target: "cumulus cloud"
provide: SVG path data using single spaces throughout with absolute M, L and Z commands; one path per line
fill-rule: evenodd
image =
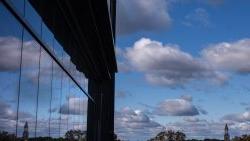
M 154 121 L 143 111 L 129 108 L 130 107 L 126 107 L 116 112 L 115 117 L 115 132 L 118 134 L 119 138 L 126 139 L 134 139 L 138 138 L 138 134 L 141 138 L 140 140 L 145 140 L 153 136 L 157 133 L 165 129 L 164 128 L 164 127 L 158 123 Z
M 19 71 L 20 66 L 22 41 L 19 39 L 15 37 L 9 36 L 5 36 L 7 37 L 0 37 L 0 72 L 15 72 Z M 23 42 L 22 59 L 22 75 L 25 76 L 26 80 L 35 84 L 38 82 L 38 76 L 40 49 L 40 45 L 36 42 L 33 40 L 28 40 L 30 41 L 25 41 Z M 42 49 L 41 50 L 40 75 L 42 76 L 40 80 L 41 84 L 47 83 L 49 81 L 43 81 L 50 79 L 47 77 L 51 77 L 52 69 L 52 60 L 50 56 Z M 78 71 L 76 72 L 72 70 L 76 70 L 75 65 L 74 65 L 70 62 L 70 58 L 68 55 L 64 55 L 63 59 L 63 63 L 66 68 L 72 73 L 76 80 L 81 83 L 84 78 L 85 80 L 85 78 L 84 74 L 83 74 Z M 54 62 L 53 69 L 54 73 L 53 74 L 55 79 L 61 78 L 62 69 Z M 59 50 L 55 50 L 56 53 Z M 61 56 L 56 56 L 59 57 Z
M 89 100 L 78 97 L 72 97 L 72 96 L 68 98 L 66 103 L 63 104 L 60 108 L 59 113 L 66 115 L 82 115 L 87 114 L 87 105 L 88 101 Z
M 15 71 L 19 69 L 21 50 L 22 42 L 18 39 L 14 37 L 0 37 L 0 71 Z M 35 56 L 39 56 L 39 48 L 34 46 L 38 46 L 35 42 L 29 41 L 25 42 L 24 41 L 23 47 L 24 45 L 23 56 L 24 56 L 23 60 L 25 67 L 29 67 L 33 65 L 38 61 L 37 57 L 33 57 Z
M 249 73 L 250 71 L 250 61 L 249 63 L 250 58 L 249 53 L 250 55 L 250 39 L 242 39 L 237 41 L 231 42 L 224 42 L 216 44 L 211 45 L 207 48 L 204 49 L 201 54 L 203 55 L 201 56 L 211 64 L 209 65 L 211 65 L 218 70 L 225 71 L 232 71 L 240 73 Z
M 3 102 L 5 101 L 0 101 L 0 119 L 16 120 L 16 115 L 17 117 L 16 111 L 12 109 L 10 104 Z M 20 111 L 19 114 L 19 118 L 22 119 L 29 119 L 33 117 L 31 114 Z
M 250 112 L 248 111 L 241 113 L 230 114 L 226 115 L 222 118 L 224 121 L 233 122 L 249 122 L 250 120 Z
M 195 58 L 191 55 L 179 49 L 177 45 L 169 44 L 164 45 L 160 42 L 151 40 L 147 38 L 143 38 L 135 42 L 132 48 L 127 48 L 125 57 L 132 66 L 137 70 L 145 73 L 146 80 L 152 84 L 170 86 L 178 86 L 182 85 L 187 82 L 196 79 L 202 79 L 206 78 L 213 79 L 219 81 L 224 81 L 224 76 L 218 73 L 212 69 L 206 63 L 202 62 L 199 58 Z
M 212 138 L 223 139 L 225 124 L 227 123 L 229 127 L 229 132 L 231 137 L 238 136 L 245 134 L 249 132 L 249 128 L 250 126 L 249 122 L 243 122 L 237 123 L 229 122 L 221 120 L 213 121 L 215 120 L 208 120 L 202 119 L 195 117 L 186 117 L 182 120 L 184 121 L 171 122 L 166 124 L 166 128 L 169 129 L 176 130 L 180 130 L 184 132 L 187 136 L 190 139 L 194 138 L 197 139 Z
M 154 136 L 161 131 L 172 129 L 170 130 L 179 130 L 185 133 L 189 139 L 196 138 L 194 139 L 214 138 L 221 139 L 223 138 L 225 125 L 227 123 L 229 127 L 230 134 L 232 137 L 238 135 L 249 132 L 250 123 L 246 121 L 236 122 L 231 122 L 223 120 L 215 120 L 217 121 L 212 120 L 202 119 L 196 116 L 186 116 L 181 120 L 174 122 L 167 122 L 164 126 L 154 121 L 154 119 L 151 119 L 147 112 L 140 110 L 136 110 L 126 107 L 117 112 L 116 111 L 115 120 L 115 131 L 122 139 L 145 140 L 150 138 Z
M 5 101 L 0 100 L 0 128 L 5 131 L 7 131 L 14 134 L 16 126 L 16 122 L 17 116 L 16 109 L 13 109 L 13 105 L 10 104 L 5 102 Z M 34 121 L 35 117 L 35 116 L 29 113 L 25 112 L 24 112 L 20 110 L 18 114 L 19 122 L 18 121 L 19 126 L 24 125 L 24 122 L 27 121 Z
M 181 121 L 169 123 L 165 124 L 168 129 L 177 130 L 183 131 L 187 136 L 190 139 L 195 138 L 195 139 L 214 138 L 219 138 L 217 139 L 223 138 L 225 123 L 221 122 L 209 121 L 200 119 L 198 120 L 193 121 L 193 118 L 192 121 L 188 120 L 189 121 Z
M 10 37 L 6 36 L 8 37 L 0 37 L 0 72 L 14 72 L 19 71 L 21 59 L 21 51 L 22 41 L 19 39 L 15 37 Z M 23 74 L 27 79 L 33 83 L 37 83 L 38 76 L 40 48 L 39 44 L 37 42 L 30 40 L 32 41 L 25 41 L 23 42 L 22 61 Z M 41 54 L 41 75 L 44 77 L 50 77 L 51 71 L 50 67 L 52 62 L 48 54 L 43 51 L 42 49 Z M 59 67 L 56 65 L 54 65 L 54 70 L 59 70 Z M 55 76 L 59 75 L 55 72 Z
M 131 70 L 133 70 L 144 73 L 146 81 L 152 84 L 171 87 L 185 86 L 185 84 L 194 80 L 207 80 L 214 83 L 219 84 L 225 84 L 229 79 L 231 75 L 235 73 L 240 74 L 246 74 L 250 73 L 250 62 L 249 64 L 250 56 L 249 58 L 250 50 L 250 39 L 247 38 L 231 42 L 224 42 L 208 45 L 205 49 L 201 50 L 199 56 L 195 57 L 188 53 L 181 50 L 178 45 L 170 44 L 164 44 L 161 42 L 152 40 L 148 38 L 141 38 L 140 40 L 136 41 L 132 47 L 127 48 L 123 52 L 123 56 L 125 59 Z
M 186 99 L 186 97 L 183 97 L 179 99 L 167 99 L 159 103 L 155 108 L 153 112 L 155 114 L 161 116 L 192 116 L 199 115 L 199 111 L 197 107 L 192 104 L 192 99 Z
M 184 20 L 183 24 L 187 26 L 196 26 L 209 27 L 213 24 L 211 24 L 210 17 L 208 13 L 205 9 L 201 8 L 198 8 L 196 9 L 190 13 L 185 16 L 185 20 Z
M 127 34 L 136 32 L 141 31 L 147 31 L 164 30 L 168 28 L 170 26 L 171 20 L 170 16 L 168 12 L 168 5 L 167 0 L 121 0 L 117 1 L 117 30 L 118 34 Z

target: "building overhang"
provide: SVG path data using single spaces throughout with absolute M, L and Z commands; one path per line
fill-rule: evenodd
M 103 0 L 87 0 L 83 1 L 67 0 L 29 0 L 32 5 L 36 10 L 41 17 L 44 22 L 54 35 L 55 37 L 69 55 L 71 57 L 71 61 L 76 65 L 77 69 L 85 74 L 88 78 L 100 80 L 106 79 L 110 79 L 111 74 L 117 72 L 117 65 L 116 61 L 114 43 L 114 39 L 107 1 Z

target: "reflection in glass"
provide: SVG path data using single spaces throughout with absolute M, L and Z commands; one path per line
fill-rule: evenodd
M 20 139 L 34 140 L 39 137 L 51 140 L 61 138 L 60 140 L 70 140 L 68 135 L 72 133 L 75 135 L 81 133 L 81 138 L 86 135 L 87 105 L 87 98 L 79 88 L 49 55 L 42 47 L 19 23 L 0 2 L 0 77 L 0 132 L 9 132 L 12 141 L 17 135 L 19 141 Z M 61 45 L 54 39 L 53 35 L 35 12 L 27 0 L 19 0 L 21 1 L 12 0 L 17 9 L 32 26 L 36 30 L 34 31 L 40 35 L 42 40 L 53 50 L 57 58 L 63 63 L 66 68 L 83 88 L 86 88 L 86 79 L 82 73 L 76 70 L 75 65 L 71 62 L 70 58 L 63 49 Z
M 34 31 L 39 35 L 41 35 L 41 26 L 42 26 L 41 22 L 41 18 L 37 13 L 32 6 L 28 1 L 29 0 L 25 0 L 25 18 L 31 26 Z
M 21 137 L 22 135 L 23 128 L 26 121 L 28 121 L 29 129 L 29 136 L 31 137 L 35 137 L 36 109 L 38 89 L 39 80 L 38 77 L 39 69 L 39 65 L 40 47 L 38 43 L 34 41 L 34 40 L 25 30 L 24 35 L 24 37 L 22 55 L 23 53 L 22 62 L 22 71 L 21 76 L 22 74 L 22 79 L 20 85 L 19 111 L 18 114 L 19 119 L 18 122 L 18 137 Z
M 49 117 L 50 107 L 51 89 L 51 80 L 52 66 L 52 62 L 50 57 L 43 49 L 41 52 L 41 57 L 40 62 L 41 60 L 40 66 L 39 89 L 38 97 L 37 120 L 37 126 L 36 133 L 38 138 L 40 136 L 43 137 L 49 136 Z
M 22 28 L 17 22 L 12 15 L 10 15 L 6 9 L 5 9 L 1 3 L 0 4 L 0 31 L 0 132 L 8 132 L 13 140 L 16 130 L 17 109 L 18 103 L 19 83 L 20 77 L 20 67 L 22 40 Z M 8 28 L 10 24 L 13 28 Z

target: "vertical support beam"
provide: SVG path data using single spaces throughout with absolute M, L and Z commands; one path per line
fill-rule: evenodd
M 90 100 L 89 100 L 88 105 L 88 109 L 87 130 L 87 140 L 90 141 L 113 141 L 114 139 L 114 107 L 115 87 L 115 73 L 111 73 L 111 79 L 104 80 L 100 82 L 100 81 L 89 79 L 88 87 L 89 93 L 93 98 L 95 100 L 95 104 Z
M 101 94 L 100 83 L 97 81 L 93 79 L 89 79 L 88 84 L 88 89 L 89 93 L 92 97 L 94 99 L 95 103 L 92 100 L 88 99 L 88 107 L 87 124 L 87 141 L 98 141 L 98 137 L 99 133 L 98 134 L 99 129 L 100 119 L 100 107 Z
M 102 111 L 101 115 L 102 131 L 102 136 L 105 141 L 113 141 L 114 139 L 114 105 L 115 87 L 115 75 L 113 72 L 111 75 L 111 79 L 107 80 L 105 80 L 102 84 Z

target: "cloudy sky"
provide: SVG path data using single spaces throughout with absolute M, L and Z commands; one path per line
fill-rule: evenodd
M 183 131 L 189 138 L 201 139 L 206 138 L 223 138 L 225 124 L 228 123 L 231 137 L 250 132 L 250 86 L 248 85 L 250 77 L 250 33 L 249 29 L 250 21 L 250 1 L 242 0 L 123 0 L 117 0 L 117 34 L 116 53 L 119 71 L 116 83 L 115 131 L 121 139 L 136 141 L 143 141 L 155 136 L 158 132 L 170 129 Z M 49 121 L 51 122 L 52 136 L 57 137 L 62 136 L 67 129 L 79 129 L 86 130 L 87 99 L 72 82 L 68 81 L 68 77 L 54 64 L 52 71 L 52 60 L 25 31 L 22 39 L 22 28 L 1 4 L 0 6 L 0 93 L 0 128 L 13 133 L 15 132 L 17 115 L 17 93 L 20 92 L 20 97 L 18 131 L 19 137 L 22 133 L 24 122 L 29 120 L 30 136 L 34 136 L 36 105 L 36 95 L 39 93 L 37 123 L 37 135 L 42 136 L 48 135 Z M 77 78 L 83 78 L 83 74 L 74 71 L 74 65 L 69 63 L 69 58 L 61 49 L 59 44 L 55 42 L 54 47 L 56 55 L 73 74 Z M 27 5 L 25 17 L 39 34 L 40 19 L 32 10 L 31 5 Z M 53 35 L 44 28 L 42 37 L 49 46 L 53 45 L 52 41 Z M 23 61 L 20 88 L 18 84 L 20 65 L 20 47 L 23 42 Z M 19 0 L 14 3 L 19 10 L 23 4 Z M 52 105 L 49 107 L 49 100 L 52 85 Z M 87 83 L 80 79 L 82 85 L 86 88 Z M 38 79 L 39 65 L 39 59 L 41 77 Z M 53 81 L 51 82 L 51 74 L 53 74 Z M 40 86 L 38 90 L 38 81 Z
M 248 29 L 250 22 L 250 2 L 242 0 L 237 1 L 229 0 L 118 0 L 117 13 L 117 37 L 116 52 L 118 60 L 119 73 L 117 74 L 116 89 L 116 116 L 115 120 L 116 132 L 122 139 L 137 140 L 145 140 L 155 135 L 160 131 L 168 129 L 180 130 L 186 133 L 187 137 L 200 139 L 207 138 L 223 138 L 225 122 L 229 124 L 230 132 L 232 136 L 248 133 L 250 129 L 250 86 L 248 86 L 250 69 L 250 32 Z
M 87 97 L 81 91 L 62 70 L 29 34 L 22 27 L 8 11 L 3 6 L 1 2 L 0 4 L 0 66 L 0 132 L 6 131 L 12 134 L 16 134 L 16 127 L 17 129 L 17 137 L 22 137 L 25 122 L 28 121 L 29 131 L 29 137 L 35 137 L 35 131 L 37 136 L 41 136 L 64 137 L 65 132 L 72 129 L 77 130 L 86 130 L 87 114 Z M 37 14 L 35 14 L 30 4 L 26 4 L 25 17 L 41 38 L 46 41 L 47 45 L 53 49 L 56 55 L 84 89 L 86 89 L 85 76 L 75 69 L 75 65 L 71 63 L 69 57 L 62 49 L 59 43 L 54 40 L 53 42 L 53 36 L 44 25 L 42 29 L 43 33 L 39 32 L 41 23 Z M 20 0 L 13 2 L 20 12 L 24 1 Z M 20 66 L 21 54 L 22 50 L 22 62 Z

